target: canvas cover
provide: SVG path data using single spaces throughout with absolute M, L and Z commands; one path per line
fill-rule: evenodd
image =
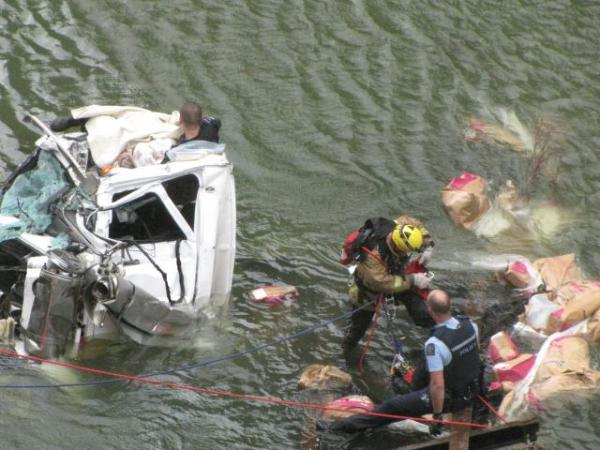
M 87 118 L 86 127 L 88 134 L 88 141 L 94 162 L 98 167 L 103 168 L 112 165 L 127 147 L 135 154 L 137 145 L 147 146 L 149 142 L 155 139 L 170 139 L 174 141 L 183 132 L 178 124 L 179 116 L 178 112 L 174 112 L 170 115 L 151 111 L 141 108 L 126 106 L 92 105 L 72 110 L 71 115 L 76 119 Z M 156 159 L 155 150 L 146 148 L 139 151 L 147 156 L 141 159 L 148 161 L 148 153 L 152 156 L 151 160 Z M 161 155 L 164 156 L 165 149 Z

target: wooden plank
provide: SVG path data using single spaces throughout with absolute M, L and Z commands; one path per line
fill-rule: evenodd
M 539 423 L 536 418 L 528 421 L 513 422 L 487 429 L 471 431 L 470 435 L 469 444 L 473 449 L 484 450 L 491 450 L 518 443 L 525 443 L 536 439 L 539 428 Z M 436 439 L 421 443 L 398 447 L 398 450 L 449 450 L 450 436 L 440 439 Z

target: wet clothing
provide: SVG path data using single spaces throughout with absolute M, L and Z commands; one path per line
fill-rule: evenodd
M 376 407 L 373 411 L 379 413 L 399 415 L 410 417 L 419 417 L 432 411 L 429 389 L 428 387 L 402 395 L 397 395 L 385 401 Z M 352 433 L 389 424 L 397 420 L 389 418 L 376 416 L 357 414 L 332 424 L 330 431 L 340 431 L 348 433 Z
M 398 255 L 391 251 L 386 242 L 387 235 L 399 224 L 405 224 L 423 227 L 421 222 L 409 216 L 401 216 L 394 221 L 383 218 L 376 218 L 370 219 L 364 224 L 375 226 L 373 237 L 368 246 L 368 251 L 363 251 L 354 273 L 354 282 L 349 292 L 351 302 L 354 308 L 373 302 L 369 307 L 351 316 L 346 331 L 343 347 L 345 351 L 350 351 L 355 347 L 368 329 L 376 307 L 376 303 L 381 293 L 385 296 L 393 296 L 396 303 L 403 303 L 415 323 L 419 326 L 427 328 L 434 324 L 427 311 L 425 303 L 413 290 L 405 275 L 405 271 L 409 262 L 409 257 L 405 254 Z
M 429 372 L 437 372 L 443 369 L 445 386 L 444 412 L 454 412 L 462 410 L 472 404 L 475 396 L 479 391 L 480 364 L 477 326 L 465 316 L 460 316 L 436 325 L 432 330 L 431 336 L 427 341 L 424 347 L 425 356 L 427 363 L 427 371 L 420 370 L 415 376 L 414 386 L 417 386 L 417 390 L 404 395 L 397 395 L 377 406 L 373 411 L 377 412 L 413 417 L 417 417 L 432 412 L 429 383 Z M 354 432 L 381 426 L 396 421 L 393 419 L 359 414 L 352 416 L 334 424 L 331 429 L 347 432 Z M 438 366 L 441 361 L 442 369 Z M 444 346 L 448 351 L 444 351 Z
M 175 145 L 179 145 L 188 142 L 196 140 L 201 140 L 218 143 L 219 141 L 219 130 L 221 126 L 221 122 L 218 118 L 207 116 L 208 117 L 203 117 L 200 129 L 197 135 L 187 140 L 184 133 L 177 141 Z
M 365 334 L 370 326 L 375 312 L 373 307 L 355 312 L 351 317 L 345 331 L 344 349 L 348 351 L 356 347 L 361 339 Z M 394 299 L 395 303 L 402 303 L 405 307 L 414 323 L 418 326 L 425 328 L 431 327 L 433 321 L 429 315 L 425 303 L 421 297 L 412 291 L 408 291 L 394 295 Z M 353 304 L 352 309 L 357 308 Z

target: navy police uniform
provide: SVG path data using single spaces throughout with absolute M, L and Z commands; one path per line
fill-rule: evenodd
M 477 392 L 477 384 L 480 373 L 480 363 L 477 326 L 469 319 L 462 315 L 435 326 L 424 347 L 427 369 L 420 371 L 415 382 L 420 388 L 407 394 L 394 396 L 376 407 L 374 412 L 406 416 L 416 417 L 433 412 L 431 402 L 429 390 L 429 373 L 444 370 L 445 391 L 444 412 L 455 412 L 463 409 L 471 404 L 474 396 Z M 354 415 L 333 425 L 332 430 L 348 432 L 355 432 L 370 428 L 383 426 L 396 420 L 389 418 L 365 415 Z

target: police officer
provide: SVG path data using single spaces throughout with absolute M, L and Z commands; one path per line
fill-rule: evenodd
M 434 418 L 440 420 L 443 412 L 455 412 L 462 411 L 471 405 L 474 397 L 478 392 L 478 384 L 480 372 L 480 364 L 478 334 L 478 327 L 468 318 L 463 316 L 453 317 L 451 313 L 451 303 L 447 293 L 441 290 L 432 290 L 427 297 L 427 308 L 435 323 L 430 337 L 426 342 L 424 348 L 426 364 L 426 369 L 417 374 L 416 386 L 423 386 L 407 394 L 394 396 L 376 407 L 374 412 L 414 417 L 432 413 Z M 332 425 L 330 429 L 334 431 L 355 432 L 384 425 L 395 421 L 389 418 L 365 415 L 354 415 Z M 430 427 L 431 434 L 436 435 L 440 433 L 440 425 L 434 422 Z

